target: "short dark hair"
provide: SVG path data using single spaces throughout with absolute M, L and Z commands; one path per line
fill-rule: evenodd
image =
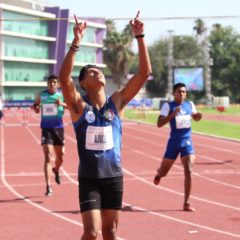
M 178 88 L 185 87 L 186 89 L 186 85 L 183 83 L 179 82 L 179 83 L 174 84 L 173 88 L 173 92 L 175 92 Z
M 88 69 L 90 68 L 94 68 L 99 69 L 99 67 L 95 65 L 91 64 L 87 64 L 89 65 L 86 65 L 83 67 L 82 68 L 80 71 L 79 76 L 79 82 L 83 81 L 85 77 L 85 75 Z
M 57 79 L 59 83 L 59 79 L 57 75 L 53 74 L 49 76 L 47 82 L 48 82 L 53 79 Z

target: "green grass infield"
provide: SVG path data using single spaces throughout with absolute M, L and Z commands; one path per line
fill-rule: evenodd
M 215 120 L 208 120 L 202 119 L 202 120 L 198 122 L 192 121 L 192 131 L 209 135 L 217 136 L 227 138 L 233 139 L 240 140 L 240 124 L 228 122 L 219 121 Z M 126 109 L 124 115 L 124 119 L 139 121 L 156 125 L 159 114 L 159 111 L 143 110 L 130 109 Z M 238 106 L 230 109 L 230 108 L 221 114 L 238 116 L 240 112 L 240 107 Z M 209 114 L 220 114 L 217 110 L 213 109 L 208 109 L 200 108 L 200 109 L 204 116 L 204 113 Z

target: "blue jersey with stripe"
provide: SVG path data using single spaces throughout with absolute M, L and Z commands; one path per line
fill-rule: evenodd
M 169 114 L 173 112 L 175 112 L 174 111 L 176 107 L 180 107 L 181 109 L 179 113 L 173 118 L 170 121 L 170 125 L 171 129 L 170 138 L 176 139 L 180 138 L 191 137 L 191 121 L 192 109 L 192 105 L 190 102 L 186 101 L 181 104 L 179 104 L 174 101 L 168 103 L 170 108 Z
M 103 107 L 99 110 L 91 105 L 86 96 L 83 97 L 86 103 L 86 106 L 81 117 L 77 122 L 73 123 L 77 140 L 78 152 L 80 161 L 79 168 L 79 178 L 106 178 L 119 176 L 123 175 L 121 167 L 121 154 L 122 132 L 122 123 L 111 97 L 107 99 Z M 109 147 L 105 147 L 108 142 L 106 138 L 110 139 Z M 108 134 L 105 135 L 104 133 L 107 128 Z
M 51 94 L 48 90 L 45 90 L 40 93 L 41 109 L 41 128 L 63 128 L 63 122 L 62 118 L 64 113 L 64 107 L 62 106 L 57 106 L 56 102 L 59 98 L 63 103 L 64 99 L 61 90 L 57 90 L 55 93 Z

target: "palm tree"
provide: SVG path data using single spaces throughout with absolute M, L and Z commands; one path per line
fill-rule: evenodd
M 213 31 L 218 31 L 222 30 L 222 25 L 218 23 L 214 24 L 213 25 Z
M 202 35 L 205 31 L 206 30 L 204 21 L 203 20 L 199 18 L 199 19 L 196 20 L 195 23 L 196 24 L 193 29 L 196 31 L 197 35 Z
M 113 81 L 119 86 L 117 87 L 121 87 L 127 79 L 127 76 L 129 72 L 129 66 L 132 61 L 134 55 L 132 51 L 131 52 L 131 47 L 133 39 L 133 37 L 130 26 L 128 24 L 125 28 L 122 32 L 122 33 L 117 32 L 116 28 L 113 21 L 111 20 L 107 20 L 106 22 L 107 30 L 106 34 L 106 38 L 104 41 L 104 51 L 103 55 L 104 61 L 110 70 L 112 74 L 113 78 Z

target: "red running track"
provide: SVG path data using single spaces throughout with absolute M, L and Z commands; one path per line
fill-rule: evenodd
M 240 142 L 221 139 L 198 135 L 193 136 L 197 157 L 194 167 L 193 186 L 191 201 L 197 211 L 193 213 L 182 211 L 183 195 L 183 170 L 178 159 L 168 176 L 162 180 L 160 186 L 155 186 L 152 182 L 156 169 L 159 165 L 164 151 L 169 132 L 167 128 L 159 129 L 151 125 L 140 124 L 133 122 L 123 122 L 123 165 L 125 173 L 124 184 L 124 203 L 121 215 L 118 232 L 119 239 L 127 240 L 219 240 L 240 239 L 240 182 L 239 178 L 240 170 Z M 43 156 L 39 142 L 40 138 L 39 118 L 31 112 L 26 119 L 22 119 L 22 113 L 8 112 L 5 117 L 6 124 L 0 128 L 0 169 L 1 173 L 0 192 L 0 239 L 7 240 L 24 240 L 28 239 L 51 240 L 79 239 L 82 232 L 81 217 L 79 213 L 77 181 L 77 171 L 78 161 L 75 136 L 71 125 L 67 124 L 66 128 L 66 153 L 65 160 L 62 170 L 62 185 L 56 185 L 53 179 L 53 197 L 44 197 L 45 187 L 42 169 L 43 165 Z M 68 116 L 65 122 L 69 122 Z M 102 239 L 100 234 L 98 239 Z

